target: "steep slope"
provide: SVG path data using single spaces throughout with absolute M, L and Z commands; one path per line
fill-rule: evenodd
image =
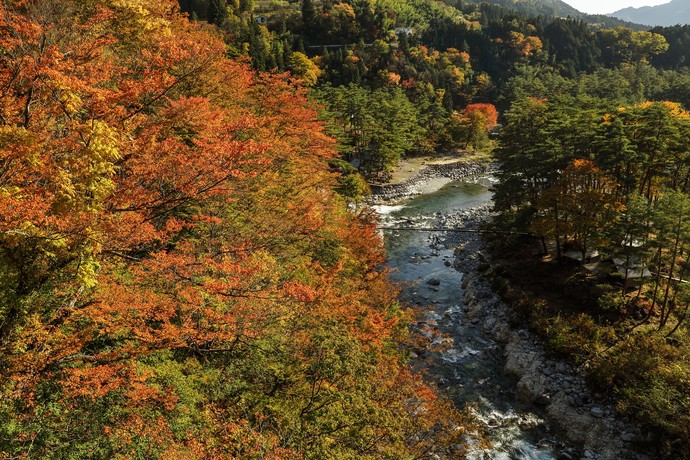
M 573 16 L 581 17 L 584 14 L 560 0 L 493 0 L 489 1 L 483 0 L 476 0 L 471 3 L 487 3 L 500 5 L 529 15 L 541 15 L 562 17 Z
M 690 24 L 690 4 L 685 0 L 674 0 L 668 3 L 652 7 L 628 8 L 623 9 L 610 14 L 610 16 L 625 20 L 652 26 L 671 26 L 679 24 Z

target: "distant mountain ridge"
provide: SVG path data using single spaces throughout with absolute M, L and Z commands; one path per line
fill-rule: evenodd
M 608 16 L 614 17 L 624 20 L 652 26 L 671 26 L 679 24 L 690 24 L 690 1 L 686 0 L 673 0 L 668 3 L 651 7 L 649 6 L 637 8 L 632 7 L 623 9 L 610 14 Z
M 566 17 L 579 18 L 591 25 L 606 28 L 621 26 L 627 27 L 635 30 L 646 29 L 647 27 L 638 22 L 619 19 L 620 18 L 607 15 L 592 15 L 581 12 L 563 1 L 559 0 L 469 0 L 468 3 L 486 3 L 498 5 L 529 15 L 534 16 Z

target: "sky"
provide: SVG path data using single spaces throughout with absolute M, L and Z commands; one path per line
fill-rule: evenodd
M 651 6 L 668 3 L 671 1 L 669 0 L 562 0 L 566 3 L 572 6 L 582 12 L 593 14 L 602 14 L 614 12 L 627 7 L 632 7 Z

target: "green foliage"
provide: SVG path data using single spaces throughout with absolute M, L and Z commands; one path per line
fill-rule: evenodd
M 674 345 L 669 344 L 662 336 L 642 332 L 628 337 L 611 352 L 598 361 L 592 373 L 597 383 L 618 396 L 618 407 L 621 411 L 632 414 L 643 420 L 658 437 L 653 441 L 662 445 L 662 450 L 667 453 L 673 452 L 680 458 L 689 455 L 690 438 L 686 428 L 690 420 L 690 366 L 687 361 L 688 343 L 684 342 Z
M 417 122 L 417 110 L 399 87 L 370 91 L 354 85 L 346 87 L 322 87 L 315 95 L 325 103 L 329 119 L 333 119 L 341 136 L 340 143 L 347 156 L 361 160 L 360 169 L 370 176 L 384 172 L 393 167 L 406 152 L 414 148 L 421 134 L 421 130 Z
M 305 55 L 299 52 L 293 52 L 290 56 L 288 63 L 288 67 L 292 74 L 302 79 L 305 86 L 313 86 L 315 85 L 320 74 L 319 68 Z
M 650 57 L 661 54 L 668 50 L 669 46 L 665 39 L 662 35 L 646 31 L 632 31 L 631 29 L 623 27 L 618 27 L 611 29 L 606 29 L 596 32 L 602 48 L 602 56 L 605 65 L 613 67 L 625 63 L 649 62 Z
M 340 173 L 340 177 L 338 179 L 338 186 L 335 190 L 340 194 L 348 199 L 355 201 L 359 201 L 365 196 L 370 194 L 370 190 L 366 181 L 352 164 L 343 160 L 335 160 L 330 163 L 331 167 L 335 169 Z
M 549 347 L 558 354 L 571 357 L 577 362 L 583 362 L 600 353 L 617 340 L 613 329 L 600 326 L 588 315 L 583 313 L 572 317 L 563 317 L 557 316 L 549 319 L 542 324 L 543 330 L 548 338 Z
M 227 7 L 226 0 L 209 0 L 208 9 L 206 13 L 206 17 L 208 22 L 215 25 L 222 26 L 225 22 L 228 16 L 228 12 Z
M 656 55 L 652 57 L 651 61 L 653 65 L 663 68 L 672 69 L 679 69 L 687 66 L 690 61 L 690 25 L 678 25 L 670 27 L 655 27 L 650 32 L 664 36 L 669 46 L 669 48 L 667 52 Z

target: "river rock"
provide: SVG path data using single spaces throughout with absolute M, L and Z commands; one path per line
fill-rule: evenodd
M 600 418 L 604 416 L 604 411 L 602 408 L 598 407 L 593 407 L 590 411 L 591 414 L 596 417 Z
M 550 404 L 551 400 L 550 396 L 546 394 L 542 394 L 541 396 L 537 397 L 534 401 L 535 404 L 542 406 L 546 406 Z
M 573 448 L 567 448 L 559 454 L 558 459 L 559 460 L 574 460 L 579 458 L 579 456 L 577 450 Z
M 636 437 L 634 433 L 629 432 L 625 432 L 620 436 L 621 440 L 622 440 L 626 442 L 630 442 L 634 441 Z
M 626 425 L 620 426 L 613 409 L 600 402 L 595 409 L 591 407 L 592 395 L 587 392 L 582 373 L 572 366 L 557 360 L 547 360 L 544 350 L 536 338 L 525 329 L 511 333 L 509 321 L 511 310 L 491 290 L 489 283 L 479 270 L 479 265 L 483 263 L 491 264 L 491 254 L 483 251 L 483 244 L 475 234 L 441 233 L 432 248 L 455 247 L 453 266 L 464 274 L 461 282 L 463 298 L 456 301 L 466 306 L 457 318 L 453 317 L 451 321 L 480 325 L 489 337 L 498 343 L 505 344 L 502 348 L 505 359 L 504 372 L 516 377 L 516 396 L 527 403 L 543 405 L 543 416 L 554 434 L 562 441 L 586 450 L 590 459 L 651 460 L 645 456 L 634 457 L 627 433 L 636 433 L 638 429 Z M 491 214 L 489 205 L 479 208 L 436 217 L 438 223 L 448 228 L 459 226 L 474 228 Z M 558 453 L 572 459 L 580 458 L 578 453 L 567 450 Z M 432 286 L 440 286 L 441 280 L 432 278 L 425 282 Z M 426 353 L 420 350 L 419 354 L 422 358 Z M 610 414 L 611 421 L 606 419 L 605 414 Z M 497 340 L 501 336 L 505 336 L 505 340 Z M 474 328 L 473 334 L 479 332 Z
M 423 193 L 429 188 L 429 184 L 437 183 L 443 184 L 443 179 L 447 182 L 453 180 L 457 180 L 484 172 L 488 169 L 481 165 L 464 161 L 457 161 L 457 162 L 441 164 L 427 164 L 410 178 L 398 184 L 387 184 L 383 185 L 371 184 L 372 195 L 367 198 L 367 201 L 371 203 L 389 203 L 401 200 L 405 198 Z

